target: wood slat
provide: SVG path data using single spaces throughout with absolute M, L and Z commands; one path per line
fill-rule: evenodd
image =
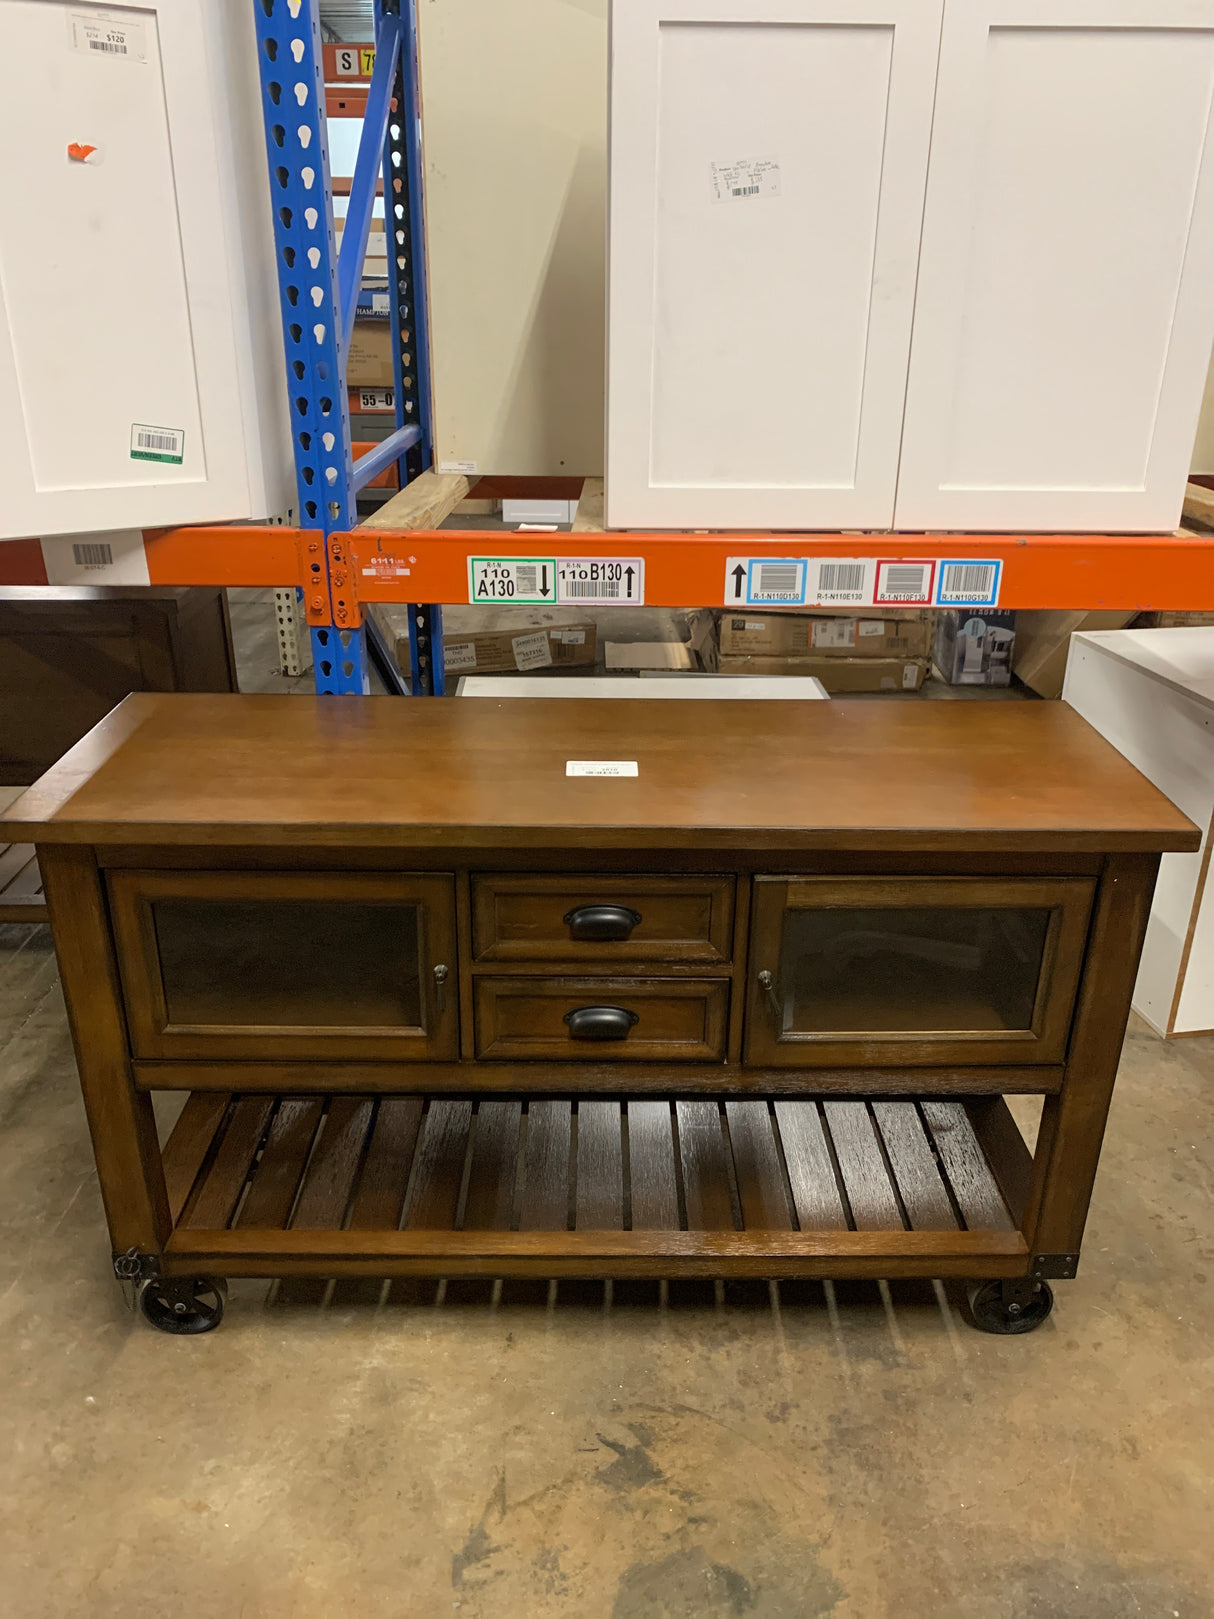
M 40 869 L 31 845 L 28 849 L 29 858 L 26 863 L 4 889 L 2 896 L 5 903 L 35 903 L 41 894 L 42 888 Z
M 671 1107 L 669 1101 L 629 1100 L 627 1106 L 631 1224 L 633 1230 L 678 1230 L 679 1218 Z
M 618 1102 L 590 1101 L 582 1099 L 578 1102 L 577 1126 L 576 1209 L 575 1225 L 577 1229 L 616 1230 L 623 1228 L 623 1208 L 622 1109 Z
M 862 1102 L 824 1102 L 824 1110 L 856 1230 L 902 1230 L 903 1222 L 867 1106 Z
M 472 1104 L 468 1100 L 431 1100 L 423 1121 L 420 1140 L 417 1150 L 413 1189 L 406 1224 L 410 1230 L 446 1230 L 455 1226 L 472 1114 Z
M 0 891 L 20 873 L 34 856 L 34 846 L 30 844 L 0 844 Z
M 817 1104 L 810 1100 L 777 1100 L 775 1108 L 797 1219 L 801 1230 L 845 1230 L 848 1225 Z
M 223 1229 L 229 1223 L 270 1120 L 275 1101 L 268 1097 L 249 1096 L 239 1099 L 233 1110 L 210 1172 L 200 1186 L 197 1195 L 188 1208 L 182 1223 L 191 1229 Z
M 722 1131 L 719 1104 L 715 1101 L 679 1101 L 676 1106 L 687 1225 L 688 1230 L 734 1230 L 735 1226 L 730 1196 L 726 1150 Z
M 258 1227 L 281 1229 L 287 1224 L 315 1136 L 323 1115 L 323 1100 L 319 1098 L 287 1098 L 279 1103 L 246 1198 L 235 1221 L 239 1228 Z
M 957 1102 L 924 1101 L 922 1105 L 923 1114 L 967 1227 L 971 1230 L 1008 1230 L 1014 1225 L 962 1104 Z
M 791 1224 L 783 1173 L 767 1103 L 759 1100 L 729 1100 L 726 1105 L 730 1142 L 744 1225 L 745 1229 L 788 1230 Z
M 463 1230 L 509 1230 L 513 1222 L 522 1114 L 522 1104 L 518 1101 L 481 1100 L 474 1125 L 471 1163 Z
M 395 1229 L 399 1227 L 422 1114 L 422 1098 L 384 1098 L 379 1103 L 352 1208 L 349 1224 L 352 1229 Z
M 171 1217 L 175 1224 L 188 1199 L 215 1136 L 223 1121 L 231 1097 L 221 1093 L 197 1092 L 189 1096 L 163 1149 L 162 1159 Z
M 955 1229 L 958 1223 L 920 1117 L 913 1102 L 873 1101 L 872 1112 L 879 1126 L 911 1229 Z
M 339 1097 L 330 1102 L 320 1139 L 309 1162 L 298 1205 L 291 1222 L 293 1229 L 328 1229 L 342 1227 L 362 1158 L 373 1113 L 372 1099 Z
M 565 1100 L 532 1100 L 529 1105 L 520 1212 L 520 1230 L 564 1230 L 568 1228 L 570 1143 L 571 1139 L 571 1103 Z

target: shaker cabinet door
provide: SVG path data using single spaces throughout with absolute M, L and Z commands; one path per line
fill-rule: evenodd
M 181 872 L 111 871 L 109 891 L 132 1049 L 138 1058 L 251 1060 L 364 1058 L 412 1061 L 457 1056 L 454 881 L 445 875 Z
M 903 878 L 761 878 L 755 883 L 744 1060 L 752 1066 L 900 1066 L 1056 1064 L 1064 1059 L 1085 944 L 1094 884 L 1081 879 Z
M 771 0 L 759 9 L 743 0 L 624 0 L 613 8 L 611 54 L 609 370 L 607 520 L 612 527 L 888 528 L 892 521 L 943 0 Z
M 947 0 L 942 40 L 896 512 L 898 529 L 1168 531 L 1178 524 L 1214 330 L 1214 165 L 1210 160 L 1211 101 L 1214 94 L 1214 0 Z

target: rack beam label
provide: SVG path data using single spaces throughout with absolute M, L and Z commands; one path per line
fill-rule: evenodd
M 951 558 L 801 557 L 730 557 L 726 561 L 723 601 L 725 606 L 839 608 L 897 606 L 902 607 L 997 606 L 1002 582 L 1002 562 L 994 559 Z
M 644 558 L 472 556 L 468 560 L 469 603 L 473 604 L 636 606 L 644 605 Z
M 474 604 L 490 604 L 505 603 L 527 605 L 555 604 L 557 600 L 557 559 L 553 557 L 475 557 L 469 557 L 469 603 Z

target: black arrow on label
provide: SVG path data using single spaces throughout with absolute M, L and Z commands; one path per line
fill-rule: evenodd
M 741 599 L 743 591 L 743 584 L 746 577 L 746 570 L 740 563 L 732 572 L 732 576 L 735 581 L 735 598 Z
M 627 596 L 630 600 L 633 595 L 632 585 L 635 571 L 630 565 L 624 572 L 628 582 L 627 592 Z
M 541 595 L 546 596 L 547 592 L 547 570 L 546 565 L 542 565 L 541 576 Z

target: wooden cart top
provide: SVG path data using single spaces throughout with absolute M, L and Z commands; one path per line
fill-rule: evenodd
M 411 702 L 384 698 L 133 694 L 0 818 L 0 840 L 76 843 L 596 849 L 999 850 L 1086 852 L 1196 850 L 1198 829 L 1072 710 L 1060 703 L 911 702 L 899 700 L 819 703 L 439 699 Z M 636 774 L 609 778 L 566 775 L 568 761 L 636 763 Z

